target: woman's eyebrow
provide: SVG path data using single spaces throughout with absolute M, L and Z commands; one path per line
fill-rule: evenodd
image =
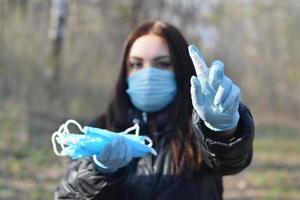
M 143 58 L 136 56 L 129 56 L 129 59 L 142 60 L 143 60 Z
M 159 56 L 153 59 L 153 61 L 158 61 L 164 59 L 170 59 L 170 55 L 162 55 L 164 56 Z
M 163 59 L 170 59 L 170 55 L 164 55 L 156 57 L 153 59 L 153 62 L 156 62 Z M 129 59 L 141 60 L 145 60 L 141 57 L 137 56 L 129 56 Z

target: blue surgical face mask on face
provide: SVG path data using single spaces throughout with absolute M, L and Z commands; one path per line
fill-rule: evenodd
M 155 112 L 160 110 L 164 108 L 171 103 L 174 99 L 176 94 L 177 88 L 176 82 L 175 73 L 171 71 L 159 69 L 154 67 L 145 68 L 140 70 L 132 75 L 128 77 L 127 81 L 128 85 L 128 89 L 126 91 L 129 96 L 132 103 L 135 107 L 143 111 L 148 112 Z

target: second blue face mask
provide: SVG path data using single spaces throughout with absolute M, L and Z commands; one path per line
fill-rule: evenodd
M 127 92 L 133 105 L 137 108 L 143 111 L 148 112 L 154 112 L 158 111 L 162 109 L 171 103 L 175 99 L 177 89 L 176 80 L 174 72 L 169 71 L 160 69 L 153 67 L 149 67 L 141 70 L 128 77 L 127 81 L 128 87 Z
M 85 126 L 83 129 L 80 124 L 73 120 L 69 120 L 61 125 L 57 131 L 52 134 L 52 141 L 53 149 L 56 155 L 61 156 L 70 156 L 74 159 L 93 156 L 94 161 L 97 162 L 96 158 L 103 150 L 106 144 L 110 143 L 121 137 L 123 137 L 125 141 L 132 149 L 132 157 L 141 157 L 149 153 L 156 156 L 157 155 L 156 151 L 152 147 L 152 140 L 148 137 L 140 134 L 140 129 L 138 123 L 122 132 L 118 133 L 104 129 Z M 70 133 L 68 126 L 71 124 L 75 124 L 82 134 Z M 135 134 L 129 134 L 133 131 L 135 131 Z

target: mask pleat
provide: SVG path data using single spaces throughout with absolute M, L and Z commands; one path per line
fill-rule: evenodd
M 172 102 L 176 94 L 177 89 L 175 76 L 174 72 L 159 69 L 151 67 L 152 68 L 143 69 L 137 72 L 131 76 L 127 79 L 128 83 L 128 87 L 127 92 L 134 106 L 144 111 L 151 112 L 156 111 L 166 106 Z

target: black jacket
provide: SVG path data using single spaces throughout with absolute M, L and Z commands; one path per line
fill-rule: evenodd
M 205 127 L 204 123 L 194 111 L 193 116 L 193 123 L 194 131 L 198 139 L 200 148 L 204 162 L 199 170 L 194 172 L 191 176 L 180 175 L 175 177 L 170 170 L 170 151 L 164 139 L 165 131 L 151 135 L 158 153 L 157 158 L 151 155 L 147 155 L 140 159 L 132 161 L 129 166 L 123 168 L 112 174 L 103 174 L 96 170 L 93 162 L 89 159 L 82 159 L 71 161 L 65 174 L 59 183 L 54 195 L 54 199 L 103 199 L 107 200 L 128 199 L 137 200 L 141 199 L 145 200 L 150 199 L 164 200 L 171 199 L 184 199 L 195 200 L 203 199 L 207 200 L 212 199 L 222 199 L 223 188 L 222 181 L 222 176 L 237 173 L 249 165 L 252 159 L 252 143 L 254 136 L 254 123 L 249 109 L 241 103 L 239 108 L 240 118 L 236 131 L 231 135 L 226 135 L 214 132 Z

